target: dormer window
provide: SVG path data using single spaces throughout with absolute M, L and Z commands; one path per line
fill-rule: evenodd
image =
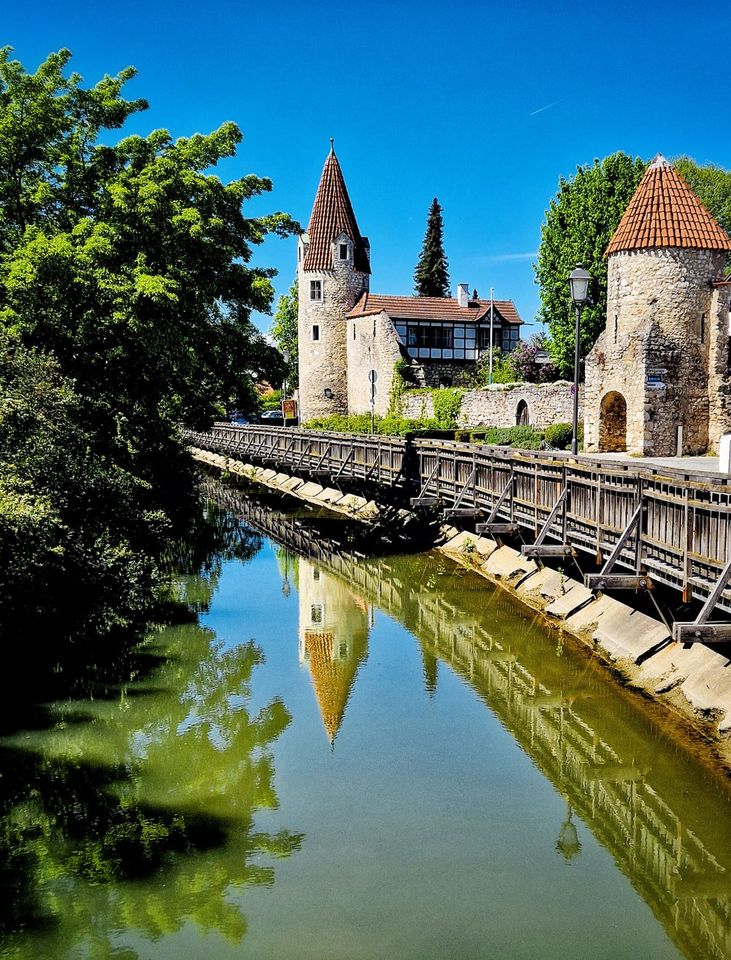
M 310 301 L 322 301 L 322 281 L 318 280 L 310 280 Z
M 339 243 L 338 248 L 339 246 L 339 260 L 348 260 L 348 243 Z

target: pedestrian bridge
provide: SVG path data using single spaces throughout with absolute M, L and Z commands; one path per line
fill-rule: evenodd
M 298 476 L 312 477 L 330 486 L 367 488 L 373 497 L 397 501 L 416 510 L 437 511 L 451 524 L 469 526 L 501 542 L 504 538 L 522 542 L 521 552 L 537 561 L 586 555 L 595 559 L 597 572 L 585 574 L 586 585 L 595 590 L 651 590 L 658 584 L 682 592 L 683 601 L 700 600 L 703 605 L 693 622 L 673 624 L 675 640 L 716 642 L 731 639 L 731 625 L 709 620 L 715 609 L 731 613 L 731 592 L 726 589 L 731 578 L 731 481 L 724 475 L 612 458 L 604 459 L 555 451 L 533 451 L 418 437 L 409 438 L 336 433 L 285 428 L 216 423 L 210 431 L 185 434 L 191 446 Z

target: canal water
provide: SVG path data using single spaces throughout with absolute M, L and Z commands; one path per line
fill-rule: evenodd
M 727 790 L 583 656 L 483 579 L 434 553 L 367 556 L 347 525 L 271 500 L 256 501 L 230 493 L 227 513 L 211 506 L 211 522 L 225 532 L 221 547 L 179 582 L 180 593 L 197 612 L 193 620 L 151 629 L 140 648 L 105 664 L 102 681 L 71 688 L 0 740 L 0 958 L 41 958 L 355 960 L 663 958 L 731 958 L 731 810 Z

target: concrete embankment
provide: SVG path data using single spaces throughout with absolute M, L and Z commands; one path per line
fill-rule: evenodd
M 726 656 L 702 644 L 684 646 L 673 641 L 665 624 L 607 595 L 593 593 L 581 583 L 555 570 L 539 566 L 512 548 L 452 527 L 442 529 L 445 539 L 439 549 L 458 562 L 506 588 L 529 607 L 542 613 L 547 623 L 576 638 L 612 667 L 614 675 L 629 687 L 666 706 L 672 714 L 692 724 L 694 730 L 715 744 L 717 756 L 731 771 L 731 670 Z
M 556 570 L 540 566 L 511 547 L 446 525 L 436 549 L 510 592 L 524 604 L 540 613 L 547 625 L 575 638 L 611 667 L 613 675 L 631 689 L 666 707 L 668 714 L 683 721 L 712 746 L 715 755 L 731 772 L 731 663 L 726 656 L 700 643 L 686 646 L 673 642 L 665 624 L 607 595 L 593 593 L 581 583 Z M 191 452 L 197 461 L 359 521 L 372 522 L 378 518 L 382 508 L 374 501 L 272 470 L 240 462 L 225 456 L 194 448 Z M 412 511 L 401 510 L 402 519 L 414 521 Z

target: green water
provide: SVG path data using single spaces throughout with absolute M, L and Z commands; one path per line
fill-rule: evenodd
M 142 647 L 94 669 L 102 678 L 66 688 L 63 676 L 40 688 L 55 690 L 54 701 L 28 712 L 0 740 L 0 956 L 4 958 L 150 958 L 268 958 L 370 958 L 731 958 L 731 843 L 729 794 L 595 669 L 488 583 L 433 553 L 365 559 L 327 551 L 327 539 L 339 525 L 285 515 L 271 502 L 256 512 L 256 522 L 300 541 L 309 539 L 323 557 L 310 560 L 242 526 L 238 548 L 207 562 L 200 575 L 181 579 L 181 591 L 201 610 L 195 621 L 152 630 Z

